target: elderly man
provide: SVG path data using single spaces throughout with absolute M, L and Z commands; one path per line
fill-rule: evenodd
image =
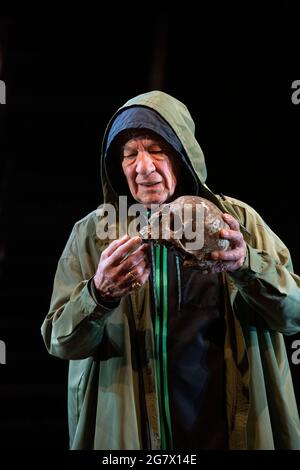
M 118 110 L 108 125 L 103 141 L 101 170 L 104 201 L 119 210 L 119 196 L 127 195 L 129 204 L 138 202 L 146 208 L 174 200 L 178 196 L 186 194 L 201 196 L 215 203 L 221 210 L 229 228 L 220 232 L 220 237 L 230 240 L 231 250 L 214 252 L 210 255 L 222 265 L 221 271 L 205 275 L 194 267 L 185 267 L 176 253 L 165 246 L 143 244 L 140 237 L 119 236 L 122 228 L 118 225 L 115 240 L 104 240 L 99 237 L 99 227 L 108 223 L 101 211 L 95 211 L 76 223 L 58 264 L 50 310 L 42 326 L 42 333 L 49 352 L 58 357 L 70 360 L 68 405 L 69 417 L 70 448 L 78 449 L 300 449 L 300 426 L 291 377 L 282 334 L 292 334 L 300 331 L 300 278 L 294 274 L 288 250 L 254 210 L 246 204 L 230 197 L 222 198 L 212 193 L 205 184 L 206 170 L 203 153 L 194 136 L 194 124 L 186 107 L 176 99 L 162 92 L 155 91 L 135 97 Z

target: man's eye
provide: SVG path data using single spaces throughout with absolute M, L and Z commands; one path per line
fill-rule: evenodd
M 130 158 L 131 159 L 136 157 L 138 155 L 134 153 L 131 154 L 125 155 L 124 154 L 123 158 Z
M 151 154 L 161 154 L 164 152 L 161 150 L 152 150 L 148 152 Z

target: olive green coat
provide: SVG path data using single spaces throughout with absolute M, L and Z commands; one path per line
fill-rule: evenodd
M 156 391 L 154 342 L 151 315 L 151 300 L 149 283 L 123 299 L 116 308 L 110 309 L 99 304 L 96 299 L 90 281 L 95 274 L 101 253 L 107 244 L 98 238 L 97 233 L 104 219 L 100 209 L 76 223 L 58 264 L 50 310 L 42 326 L 42 333 L 48 352 L 60 358 L 69 360 L 69 391 L 68 400 L 70 445 L 72 449 L 141 449 L 141 430 L 145 425 L 149 431 L 148 449 L 160 449 L 160 434 Z M 289 251 L 254 210 L 246 204 L 230 197 L 223 199 L 216 196 L 205 186 L 206 172 L 203 154 L 194 136 L 194 124 L 186 106 L 163 92 L 149 92 L 130 101 L 124 106 L 141 105 L 155 109 L 167 120 L 181 141 L 202 187 L 202 195 L 216 203 L 222 210 L 230 213 L 238 219 L 248 247 L 247 258 L 242 268 L 231 274 L 223 274 L 227 288 L 225 353 L 226 371 L 226 401 L 231 449 L 300 449 L 300 426 L 289 366 L 282 334 L 293 334 L 300 331 L 300 278 L 293 274 Z M 102 158 L 102 179 L 105 202 L 113 202 L 114 196 L 105 177 Z M 147 411 L 147 419 L 141 416 L 142 404 Z

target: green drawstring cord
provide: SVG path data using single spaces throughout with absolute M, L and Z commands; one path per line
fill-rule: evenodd
M 180 263 L 179 258 L 180 257 L 176 256 L 176 267 L 177 275 L 178 293 L 178 308 L 179 312 L 181 308 L 181 284 L 180 267 Z
M 155 332 L 156 354 L 156 368 L 157 382 L 158 396 L 160 415 L 161 437 L 161 441 L 162 449 L 166 449 L 166 435 L 165 428 L 162 416 L 162 389 L 161 385 L 160 364 L 160 319 L 159 315 L 160 309 L 160 246 L 157 245 L 155 255 L 155 282 L 156 296 L 157 302 L 155 310 Z
M 155 293 L 155 333 L 156 355 L 156 364 L 157 386 L 160 415 L 161 437 L 161 444 L 162 450 L 167 450 L 167 446 L 166 425 L 168 430 L 170 438 L 169 448 L 173 449 L 173 442 L 171 420 L 169 401 L 168 384 L 167 351 L 167 333 L 168 311 L 168 285 L 167 262 L 167 249 L 158 245 L 155 249 L 155 264 L 154 268 Z M 162 302 L 161 299 L 161 250 L 163 259 L 162 268 L 163 277 L 162 278 L 163 283 Z M 152 259 L 154 259 L 154 252 L 153 245 L 151 245 L 152 255 Z M 166 416 L 166 424 L 163 418 L 163 408 Z M 161 366 L 162 368 L 162 373 L 163 383 L 161 383 Z

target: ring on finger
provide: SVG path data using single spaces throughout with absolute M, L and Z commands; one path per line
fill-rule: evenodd
M 130 270 L 128 273 L 129 278 L 131 283 L 134 283 L 136 279 L 136 278 L 132 272 Z
M 138 289 L 143 285 L 138 281 L 136 281 L 132 283 L 131 288 L 134 290 Z

